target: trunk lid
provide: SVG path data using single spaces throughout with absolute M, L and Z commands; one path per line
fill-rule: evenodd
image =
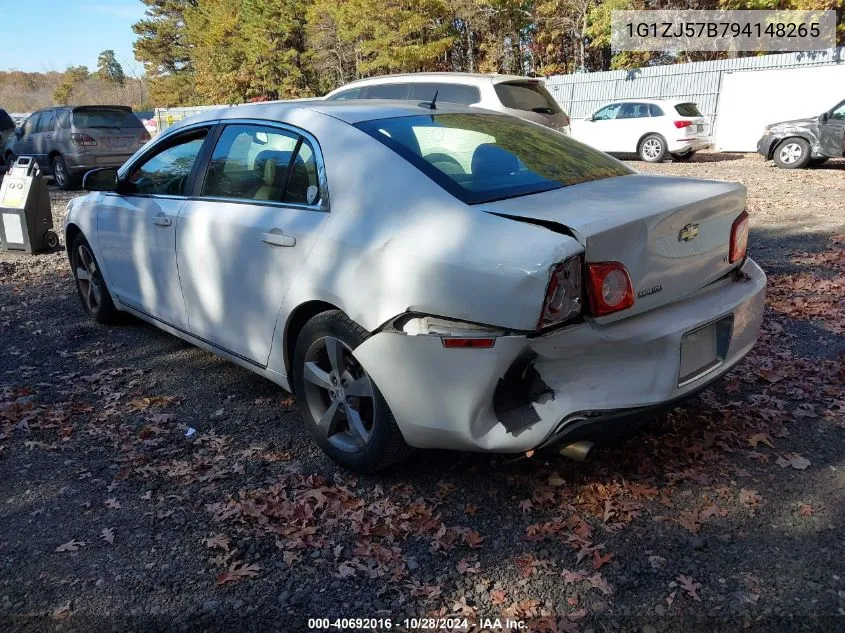
M 541 193 L 478 205 L 483 211 L 516 220 L 544 224 L 549 228 L 571 233 L 584 247 L 586 262 L 619 261 L 627 267 L 634 288 L 635 302 L 631 308 L 598 319 L 607 322 L 638 314 L 684 298 L 727 273 L 738 264 L 728 264 L 731 225 L 746 207 L 746 189 L 742 184 L 689 178 L 643 175 L 638 174 L 594 181 Z

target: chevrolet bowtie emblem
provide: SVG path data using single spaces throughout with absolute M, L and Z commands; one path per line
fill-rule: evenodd
M 699 233 L 699 225 L 694 223 L 685 226 L 681 229 L 678 235 L 678 242 L 687 242 L 691 241 L 697 237 Z

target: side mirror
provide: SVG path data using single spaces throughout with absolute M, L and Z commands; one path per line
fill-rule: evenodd
M 118 189 L 117 169 L 113 168 L 101 168 L 88 171 L 83 178 L 83 189 L 87 191 L 100 191 L 113 192 Z
M 819 122 L 823 124 L 828 122 L 829 116 L 829 115 L 826 111 L 819 116 Z

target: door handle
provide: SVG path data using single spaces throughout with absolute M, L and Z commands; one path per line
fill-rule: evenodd
M 263 233 L 261 237 L 262 241 L 273 246 L 288 247 L 293 247 L 296 243 L 295 237 L 283 234 L 277 228 L 272 231 L 267 233 Z
M 159 215 L 154 218 L 153 223 L 158 226 L 167 227 L 172 225 L 172 220 L 164 215 Z

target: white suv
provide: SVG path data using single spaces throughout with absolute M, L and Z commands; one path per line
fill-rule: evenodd
M 569 130 L 569 118 L 545 88 L 542 79 L 509 75 L 441 72 L 389 75 L 359 80 L 343 86 L 325 96 L 325 100 L 366 99 L 378 99 L 431 101 L 437 92 L 437 101 L 456 103 L 472 106 L 516 116 L 568 134 Z
M 571 133 L 574 138 L 605 152 L 638 154 L 642 160 L 649 162 L 660 162 L 670 155 L 677 160 L 688 160 L 697 151 L 711 147 L 710 126 L 707 118 L 702 115 L 695 103 L 676 100 L 653 100 L 640 99 L 613 102 L 600 108 L 590 118 L 571 121 Z

